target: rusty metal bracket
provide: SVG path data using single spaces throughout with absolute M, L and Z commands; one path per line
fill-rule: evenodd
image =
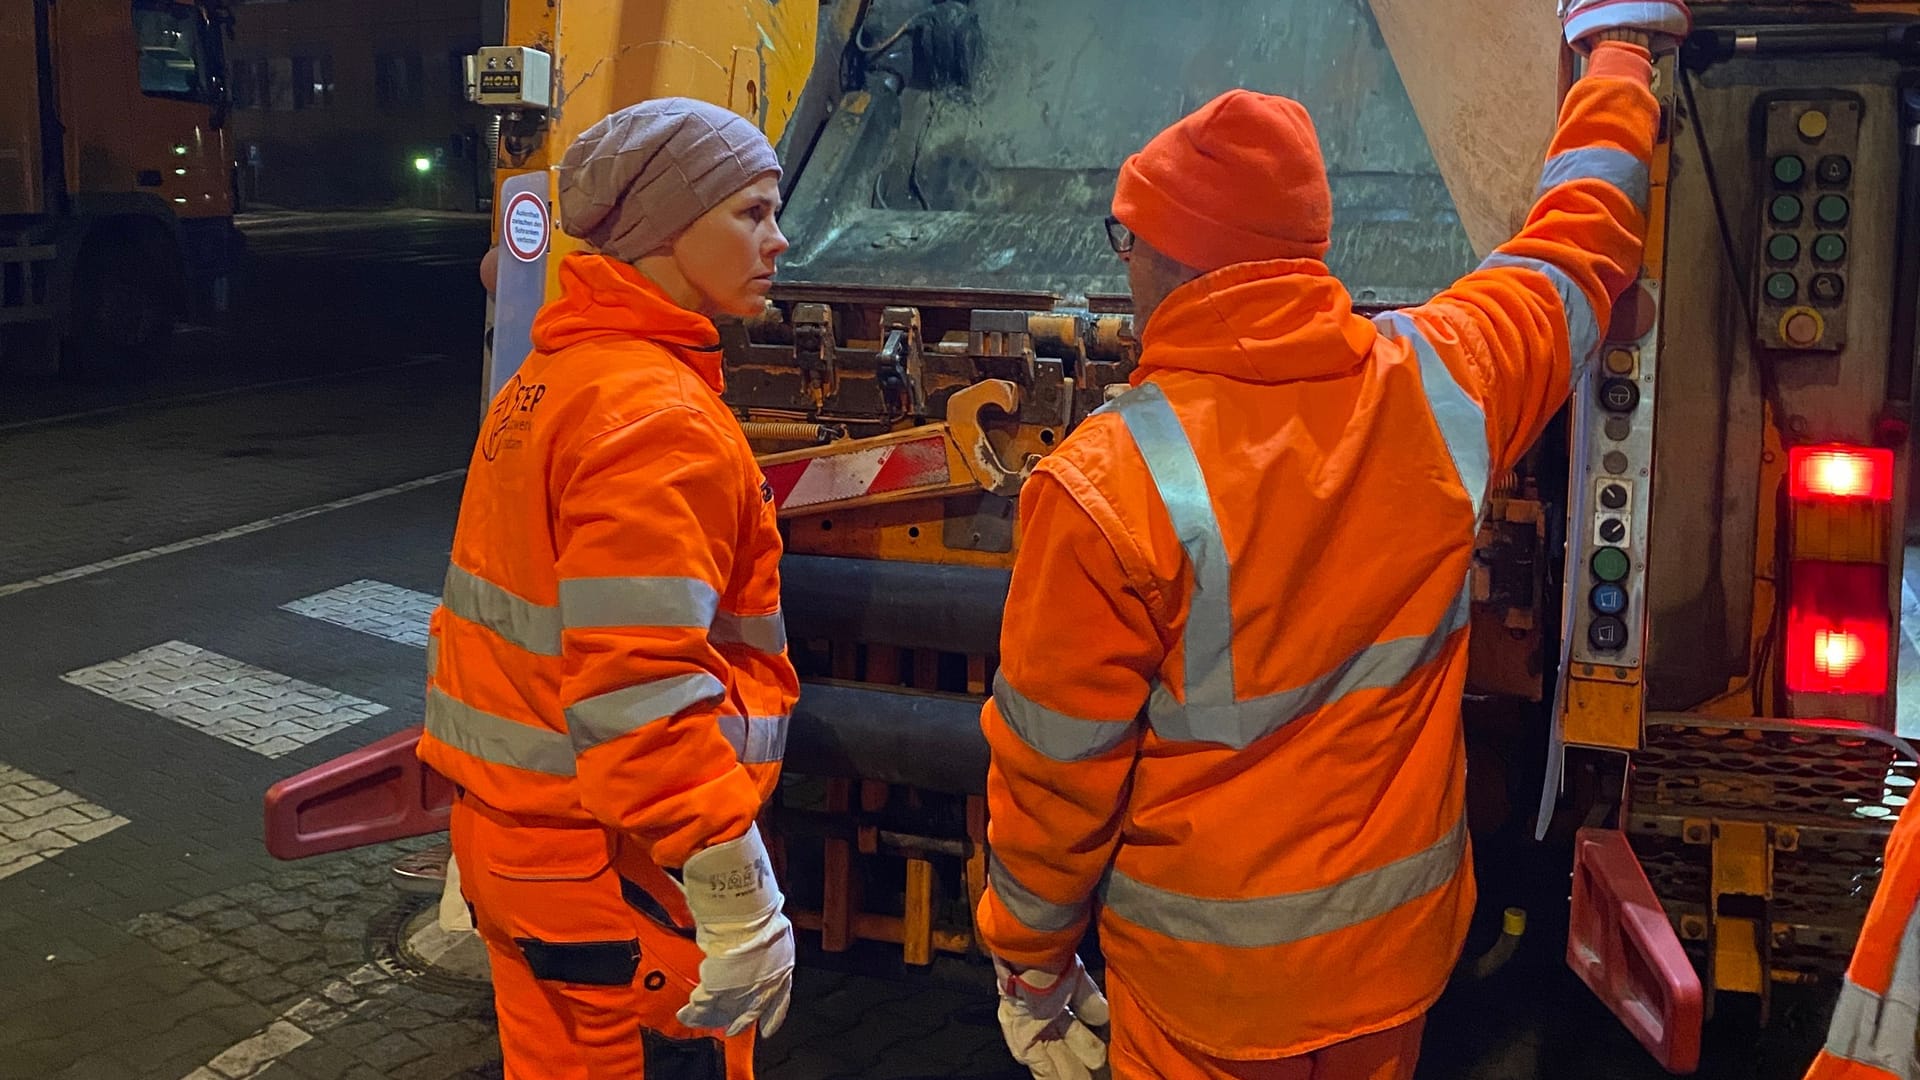
M 982 488 L 993 495 L 1016 496 L 1031 469 L 1032 461 L 1025 461 L 1012 467 L 1003 460 L 982 421 L 981 413 L 988 406 L 996 407 L 1012 418 L 1018 415 L 1023 399 L 1021 387 L 1002 379 L 983 380 L 952 395 L 947 404 L 948 423 L 969 470 Z
M 802 303 L 794 306 L 792 318 L 795 360 L 802 374 L 803 386 L 816 410 L 823 407 L 825 400 L 838 394 L 839 384 L 832 310 L 828 305 L 819 303 Z

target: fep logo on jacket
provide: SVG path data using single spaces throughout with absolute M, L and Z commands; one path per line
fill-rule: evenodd
M 501 390 L 490 413 L 490 426 L 481 447 L 482 456 L 488 461 L 494 461 L 501 450 L 517 450 L 525 444 L 517 435 L 531 431 L 532 424 L 531 414 L 548 389 L 544 384 L 525 384 L 517 373 Z

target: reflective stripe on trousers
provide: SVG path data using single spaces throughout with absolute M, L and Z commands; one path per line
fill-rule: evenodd
M 1427 633 L 1371 644 L 1308 683 L 1247 701 L 1237 695 L 1232 658 L 1233 627 L 1229 595 L 1230 567 L 1204 475 L 1185 432 L 1161 388 L 1150 380 L 1105 406 L 1121 416 L 1145 462 L 1195 575 L 1184 634 L 1184 702 L 1162 684 L 1155 684 L 1146 709 L 1149 726 L 1163 739 L 1218 743 L 1238 750 L 1354 692 L 1393 687 L 1439 656 L 1449 638 L 1467 624 L 1470 612 L 1466 583 L 1437 626 Z M 1490 455 L 1483 414 L 1405 315 L 1389 315 L 1383 330 L 1414 342 L 1427 395 L 1477 519 L 1488 483 Z M 995 692 L 1011 703 L 1010 722 L 1035 749 L 1067 760 L 1097 752 L 1101 741 L 1125 736 L 1119 725 L 1094 727 L 1021 698 L 1002 682 Z
M 1198 897 L 1144 883 L 1114 869 L 1100 887 L 1103 903 L 1114 916 L 1181 942 L 1243 948 L 1273 947 L 1342 930 L 1378 918 L 1447 884 L 1459 872 L 1467 847 L 1467 824 L 1464 814 L 1439 841 L 1413 855 L 1314 889 L 1268 896 L 1224 899 Z
M 1887 992 L 1879 995 L 1847 978 L 1843 981 L 1824 1050 L 1834 1057 L 1884 1071 L 1900 1080 L 1920 1080 L 1920 1061 L 1916 1060 L 1916 1034 L 1920 1029 L 1920 907 L 1910 913 L 1900 942 Z

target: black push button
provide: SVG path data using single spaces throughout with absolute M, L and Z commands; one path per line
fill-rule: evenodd
M 1606 652 L 1619 651 L 1625 647 L 1628 634 L 1626 624 L 1622 619 L 1612 616 L 1599 616 L 1592 621 L 1588 630 L 1589 641 L 1595 650 Z
M 1637 386 L 1630 380 L 1618 378 L 1610 378 L 1603 381 L 1600 390 L 1600 401 L 1603 407 L 1609 411 L 1619 413 L 1630 412 L 1638 406 L 1639 392 Z

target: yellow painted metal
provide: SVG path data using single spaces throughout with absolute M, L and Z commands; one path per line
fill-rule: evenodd
M 1716 820 L 1713 824 L 1712 839 L 1710 911 L 1714 911 L 1712 989 L 1764 995 L 1769 989 L 1768 973 L 1771 966 L 1763 944 L 1762 933 L 1770 933 L 1770 924 L 1750 915 L 1734 916 L 1721 911 L 1723 899 L 1731 897 L 1751 903 L 1769 901 L 1773 893 L 1773 844 L 1765 822 Z
M 538 47 L 553 54 L 554 109 L 539 148 L 523 162 L 504 159 L 495 180 L 552 167 L 578 135 L 611 112 L 649 98 L 684 96 L 724 105 L 756 121 L 773 141 L 783 132 L 813 66 L 818 4 L 765 0 L 511 0 L 506 44 Z M 554 294 L 560 257 L 579 248 L 579 243 L 556 227 L 548 263 L 548 295 Z
M 1640 748 L 1643 711 L 1643 690 L 1637 678 L 1601 678 L 1602 673 L 1612 674 L 1616 669 L 1598 669 L 1582 666 L 1585 675 L 1573 674 L 1567 679 L 1568 700 L 1563 729 L 1565 741 L 1572 744 L 1632 751 Z

